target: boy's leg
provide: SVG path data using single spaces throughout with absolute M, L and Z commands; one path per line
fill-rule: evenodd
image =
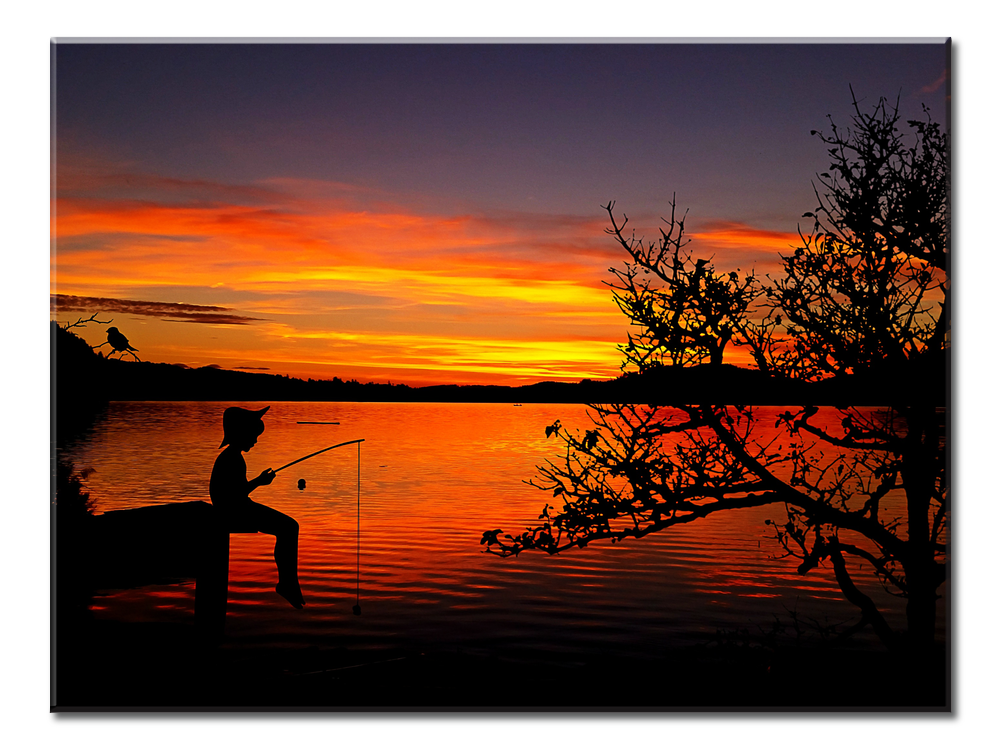
M 274 535 L 276 539 L 274 551 L 274 557 L 278 568 L 279 580 L 276 591 L 299 609 L 304 603 L 299 586 L 297 571 L 297 556 L 299 525 L 293 518 L 276 510 L 251 501 L 251 512 L 254 524 L 259 532 Z

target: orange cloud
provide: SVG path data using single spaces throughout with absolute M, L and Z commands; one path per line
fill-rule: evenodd
M 424 216 L 399 212 L 348 211 L 324 206 L 251 206 L 211 203 L 172 205 L 142 201 L 115 201 L 75 198 L 58 200 L 52 220 L 60 283 L 96 283 L 129 277 L 151 283 L 249 284 L 352 282 L 363 284 L 411 284 L 426 289 L 431 281 L 446 290 L 468 283 L 471 293 L 482 295 L 486 285 L 500 294 L 539 299 L 539 288 L 570 290 L 579 278 L 584 286 L 595 290 L 601 272 L 592 260 L 578 251 L 593 241 L 579 233 L 565 242 L 549 237 L 541 249 L 530 234 L 512 222 L 466 217 Z
M 948 80 L 949 72 L 948 70 L 944 70 L 937 79 L 933 82 L 920 88 L 919 93 L 927 94 L 936 92 Z
M 750 253 L 788 253 L 801 241 L 797 233 L 782 232 L 760 229 L 740 222 L 711 222 L 701 231 L 690 233 L 690 237 L 713 247 L 742 249 Z
M 609 378 L 618 374 L 626 324 L 605 283 L 608 266 L 625 258 L 605 234 L 603 219 L 536 214 L 436 215 L 360 198 L 343 184 L 280 179 L 250 186 L 227 186 L 205 181 L 172 180 L 121 170 L 112 174 L 76 174 L 56 182 L 61 188 L 52 212 L 52 293 L 122 301 L 116 309 L 149 360 L 261 368 L 306 377 L 352 377 L 401 381 L 522 383 L 545 379 Z M 749 255 L 785 250 L 793 236 L 732 223 L 711 225 L 693 236 L 707 246 Z M 180 327 L 170 324 L 185 307 L 219 315 L 200 318 L 204 325 Z M 241 319 L 249 325 L 225 325 Z

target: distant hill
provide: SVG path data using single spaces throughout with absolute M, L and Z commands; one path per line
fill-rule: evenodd
M 225 370 L 215 367 L 191 368 L 177 365 L 109 359 L 95 353 L 81 338 L 52 324 L 54 393 L 58 410 L 86 410 L 96 403 L 117 400 L 447 402 L 526 403 L 625 403 L 676 404 L 717 403 L 767 405 L 886 405 L 929 401 L 942 406 L 946 403 L 946 368 L 943 360 L 932 366 L 911 366 L 908 370 L 841 377 L 815 383 L 773 377 L 758 371 L 727 365 L 655 369 L 641 374 L 631 373 L 609 381 L 584 380 L 577 383 L 545 382 L 516 387 L 495 385 L 446 385 L 413 387 L 401 384 L 363 383 L 353 380 L 303 380 L 282 375 Z

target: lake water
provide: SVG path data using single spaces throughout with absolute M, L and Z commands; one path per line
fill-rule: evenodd
M 516 533 L 533 524 L 551 496 L 525 484 L 541 462 L 558 459 L 560 442 L 545 437 L 544 427 L 559 419 L 567 427 L 589 427 L 586 407 L 575 405 L 319 403 L 272 403 L 258 445 L 246 455 L 249 477 L 334 443 L 360 439 L 360 618 L 350 612 L 356 598 L 359 456 L 357 445 L 334 450 L 280 472 L 272 485 L 256 489 L 252 498 L 297 518 L 300 524 L 300 581 L 308 606 L 297 612 L 273 591 L 276 578 L 269 535 L 232 535 L 227 645 L 310 646 L 361 649 L 444 648 L 476 654 L 549 653 L 563 658 L 592 655 L 650 656 L 712 639 L 718 629 L 768 628 L 777 616 L 789 623 L 788 609 L 825 624 L 856 620 L 856 609 L 844 601 L 828 566 L 800 577 L 794 559 L 785 559 L 763 519 L 783 519 L 780 506 L 732 512 L 623 544 L 598 543 L 555 556 L 530 552 L 508 560 L 484 553 L 479 539 L 487 528 Z M 88 435 L 70 450 L 77 469 L 92 468 L 86 484 L 98 512 L 162 503 L 208 500 L 208 481 L 222 436 L 221 417 L 227 402 L 116 402 Z M 193 623 L 194 581 L 99 593 L 93 611 L 99 619 Z M 902 624 L 902 603 L 860 574 L 857 583 L 887 610 L 889 624 Z M 874 637 L 864 632 L 857 644 L 874 645 Z M 764 418 L 784 409 L 759 409 Z M 340 425 L 303 425 L 307 422 L 336 422 Z

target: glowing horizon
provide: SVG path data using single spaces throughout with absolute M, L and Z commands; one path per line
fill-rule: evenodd
M 428 383 L 463 382 L 518 384 L 548 380 L 609 379 L 620 374 L 621 355 L 617 347 L 625 338 L 626 323 L 607 286 L 607 267 L 624 259 L 605 233 L 600 218 L 517 215 L 495 217 L 422 215 L 397 207 L 360 211 L 338 203 L 270 192 L 267 205 L 231 204 L 220 200 L 177 201 L 169 191 L 158 200 L 59 198 L 53 208 L 52 293 L 59 296 L 62 322 L 76 309 L 128 315 L 129 337 L 146 359 L 199 366 L 261 369 L 301 377 Z M 692 234 L 706 252 L 737 253 L 765 264 L 790 247 L 796 237 L 728 221 Z M 185 322 L 200 324 L 228 343 L 206 351 L 192 344 L 190 332 L 168 332 L 164 321 L 177 321 L 178 290 L 200 289 Z M 342 328 L 343 314 L 367 309 L 371 318 Z M 100 344 L 104 330 L 94 327 L 81 332 L 91 344 Z M 208 315 L 207 307 L 216 307 L 230 318 Z M 236 192 L 226 186 L 215 186 L 219 194 Z M 412 316 L 419 309 L 424 325 Z

